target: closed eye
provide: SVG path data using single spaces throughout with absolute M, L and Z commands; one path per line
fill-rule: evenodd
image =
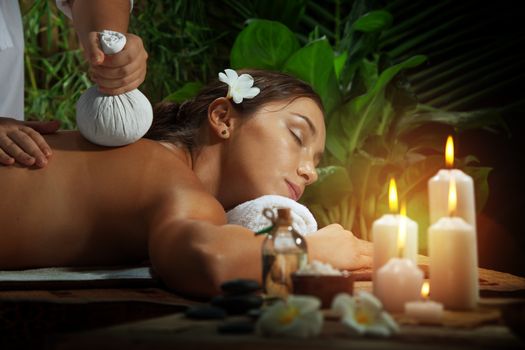
M 290 129 L 290 132 L 296 141 L 300 146 L 303 146 L 303 142 L 301 138 L 296 134 L 292 131 Z

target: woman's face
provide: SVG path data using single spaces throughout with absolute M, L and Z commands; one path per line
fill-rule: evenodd
M 290 101 L 276 101 L 263 105 L 253 116 L 237 122 L 229 140 L 225 145 L 222 173 L 221 195 L 229 199 L 228 201 L 234 205 L 268 194 L 275 194 L 285 196 L 297 200 L 301 197 L 305 187 L 317 180 L 316 168 L 323 153 L 325 142 L 325 128 L 323 114 L 316 102 L 309 98 L 303 97 Z

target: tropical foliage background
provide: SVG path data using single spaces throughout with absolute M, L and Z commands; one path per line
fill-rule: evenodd
M 326 107 L 327 147 L 319 172 L 320 180 L 308 189 L 301 201 L 309 206 L 321 226 L 337 221 L 363 239 L 370 239 L 370 226 L 374 219 L 387 212 L 386 189 L 389 177 L 396 177 L 401 198 L 407 202 L 408 215 L 419 223 L 421 254 L 426 252 L 426 229 L 428 225 L 426 183 L 444 165 L 442 152 L 447 134 L 455 135 L 458 154 L 455 164 L 474 177 L 479 218 L 480 263 L 498 268 L 498 263 L 511 272 L 525 273 L 524 262 L 504 261 L 505 252 L 492 253 L 496 250 L 525 248 L 525 238 L 514 229 L 519 221 L 517 190 L 523 188 L 516 174 L 520 157 L 519 114 L 525 105 L 523 86 L 525 56 L 518 48 L 524 41 L 517 14 L 509 0 L 484 6 L 477 2 L 444 0 L 437 2 L 400 0 L 384 1 L 350 0 L 224 0 L 218 1 L 190 0 L 136 1 L 130 31 L 141 36 L 150 55 L 147 79 L 140 89 L 155 103 L 164 99 L 179 101 L 192 97 L 200 87 L 224 68 L 253 67 L 286 71 L 310 82 L 321 96 Z M 66 18 L 56 10 L 53 0 L 21 0 L 26 38 L 26 115 L 38 119 L 60 119 L 64 129 L 74 128 L 75 101 L 90 84 L 75 35 Z

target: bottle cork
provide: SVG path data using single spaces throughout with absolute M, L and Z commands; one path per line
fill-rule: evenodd
M 289 208 L 279 208 L 277 209 L 278 217 L 278 224 L 283 225 L 291 225 L 292 223 L 291 209 Z

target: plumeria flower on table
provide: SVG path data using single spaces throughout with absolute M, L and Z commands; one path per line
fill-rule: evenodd
M 259 94 L 260 90 L 258 87 L 253 87 L 254 81 L 253 77 L 248 74 L 242 74 L 239 76 L 235 70 L 229 69 L 225 69 L 225 73 L 221 72 L 219 74 L 219 80 L 227 84 L 229 88 L 228 89 L 227 98 L 232 98 L 234 102 L 238 104 L 242 102 L 244 98 L 249 99 L 254 97 Z
M 319 299 L 313 296 L 301 295 L 289 295 L 286 300 L 279 300 L 267 308 L 259 318 L 256 324 L 256 331 L 258 335 L 282 337 L 305 338 L 317 336 L 321 332 L 323 324 L 323 315 L 320 309 L 321 303 Z
M 341 293 L 335 296 L 332 302 L 331 310 L 341 315 L 341 321 L 350 334 L 359 335 L 366 335 L 386 337 L 399 332 L 399 327 L 396 322 L 388 312 L 384 311 L 381 301 L 370 293 L 364 291 L 360 291 L 353 297 L 346 293 Z

